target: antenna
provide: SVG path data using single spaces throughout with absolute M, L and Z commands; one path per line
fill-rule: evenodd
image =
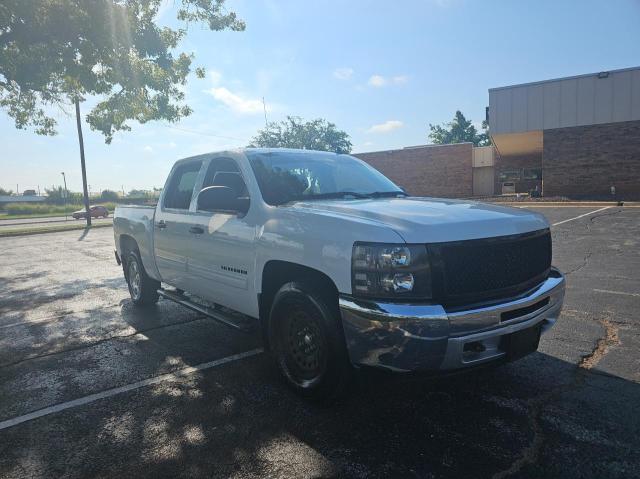
M 263 103 L 263 107 L 265 122 L 265 127 L 268 127 L 267 114 L 266 109 L 266 105 L 265 100 L 263 95 L 262 99 Z

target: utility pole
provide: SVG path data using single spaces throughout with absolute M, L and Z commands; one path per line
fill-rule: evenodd
M 64 172 L 61 172 L 62 176 L 63 176 L 65 192 L 64 193 L 64 205 L 65 217 L 65 221 L 67 221 L 67 205 L 68 191 L 66 181 L 66 177 Z
M 87 186 L 86 169 L 85 162 L 84 147 L 81 123 L 79 100 L 78 95 L 75 98 L 75 107 L 77 127 L 81 161 L 81 165 L 83 186 L 84 202 L 86 214 L 86 223 L 89 228 L 91 225 L 91 220 L 88 191 Z
M 265 123 L 265 127 L 268 128 L 267 114 L 266 109 L 266 105 L 265 101 L 264 96 L 262 97 L 263 107 Z

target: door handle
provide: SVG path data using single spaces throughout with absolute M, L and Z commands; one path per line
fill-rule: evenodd
M 200 226 L 193 226 L 189 228 L 189 232 L 193 234 L 203 234 L 204 232 L 204 228 Z
M 157 228 L 162 229 L 166 228 L 167 225 L 165 221 L 163 220 L 161 220 L 155 223 L 155 224 Z

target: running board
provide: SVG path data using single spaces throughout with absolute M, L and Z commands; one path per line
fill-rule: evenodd
M 210 318 L 236 330 L 247 333 L 251 331 L 251 328 L 245 325 L 238 324 L 231 316 L 224 313 L 192 301 L 187 297 L 179 293 L 162 289 L 158 289 L 158 294 L 163 297 L 179 304 L 189 309 L 200 313 Z

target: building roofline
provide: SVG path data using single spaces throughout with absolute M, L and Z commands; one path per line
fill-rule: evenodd
M 387 153 L 426 148 L 441 147 L 447 147 L 465 145 L 469 144 L 473 145 L 473 142 L 459 142 L 461 143 L 441 144 L 430 144 L 410 146 L 405 147 L 401 148 L 384 150 L 369 151 L 363 152 L 351 153 L 351 155 L 367 154 L 378 153 Z
M 488 92 L 515 88 L 543 84 L 566 80 L 584 78 L 589 77 L 596 76 L 602 73 L 612 74 L 624 72 L 629 71 L 640 70 L 640 66 L 635 66 L 621 69 L 611 70 L 605 70 L 598 72 L 577 75 L 544 80 L 523 83 L 512 85 L 490 88 Z

